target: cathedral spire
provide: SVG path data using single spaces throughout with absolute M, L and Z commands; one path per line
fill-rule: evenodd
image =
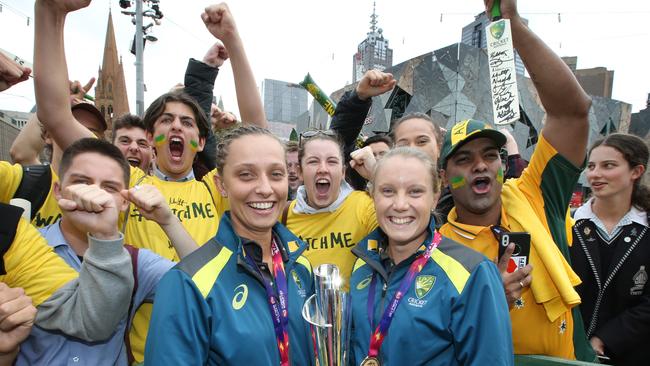
M 97 85 L 95 89 L 95 104 L 104 116 L 109 125 L 109 130 L 112 129 L 112 121 L 116 118 L 124 114 L 129 113 L 129 107 L 124 75 L 121 59 L 118 54 L 111 9 L 109 9 L 107 27 L 102 65 L 99 71 L 98 76 Z

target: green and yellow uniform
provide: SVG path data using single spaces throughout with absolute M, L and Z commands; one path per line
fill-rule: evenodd
M 531 233 L 531 246 L 529 260 L 533 267 L 531 286 L 523 290 L 521 297 L 510 311 L 515 354 L 541 354 L 571 359 L 575 359 L 574 338 L 574 320 L 571 309 L 581 302 L 573 287 L 581 282 L 565 260 L 568 248 L 566 212 L 571 195 L 581 170 L 559 154 L 541 135 L 528 167 L 519 178 L 506 181 L 501 196 L 502 208 L 500 226 L 510 231 L 517 232 L 525 231 Z M 489 227 L 467 225 L 458 222 L 455 208 L 449 213 L 448 222 L 439 230 L 444 236 L 466 245 L 482 253 L 489 258 L 496 258 L 498 254 L 498 242 Z

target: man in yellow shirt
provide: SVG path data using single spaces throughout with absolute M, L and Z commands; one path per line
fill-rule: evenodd
M 198 152 L 204 148 L 209 125 L 206 116 L 195 101 L 182 92 L 169 92 L 156 99 L 148 108 L 143 119 L 149 141 L 156 151 L 156 163 L 153 169 L 153 175 L 148 175 L 139 168 L 131 168 L 130 185 L 150 184 L 158 188 L 168 200 L 168 204 L 197 244 L 203 244 L 216 233 L 220 216 L 228 207 L 228 200 L 221 195 L 214 182 L 215 170 L 205 175 L 201 181 L 195 180 L 192 164 Z M 66 97 L 68 79 L 63 42 L 63 28 L 67 13 L 83 8 L 88 4 L 64 0 L 39 1 L 35 5 L 35 44 L 34 63 L 41 77 L 35 78 L 35 88 L 39 119 L 59 146 L 65 148 L 80 138 L 91 137 L 90 132 L 76 121 L 69 111 L 69 102 Z M 242 121 L 263 126 L 267 125 L 259 93 L 232 15 L 226 5 L 222 3 L 215 13 L 203 14 L 202 18 L 207 28 L 215 37 L 223 42 L 231 61 Z M 156 223 L 145 219 L 133 206 L 127 214 L 124 230 L 126 243 L 151 250 L 164 257 L 178 261 L 179 259 L 168 238 Z M 134 320 L 131 341 L 136 361 L 142 361 L 150 311 L 150 304 L 144 304 Z
M 460 122 L 446 132 L 440 159 L 444 182 L 450 187 L 455 206 L 449 214 L 447 223 L 440 230 L 443 235 L 469 246 L 491 258 L 497 258 L 499 233 L 504 231 L 527 232 L 531 235 L 529 265 L 509 274 L 504 270 L 513 248 L 500 261 L 506 296 L 510 306 L 515 354 L 541 354 L 572 359 L 595 360 L 589 348 L 577 309 L 580 299 L 573 287 L 580 282 L 567 263 L 566 214 L 571 193 L 584 163 L 588 134 L 588 115 L 591 102 L 565 63 L 547 47 L 526 25 L 517 12 L 515 0 L 501 0 L 501 11 L 504 18 L 510 19 L 514 45 L 529 71 L 547 115 L 546 122 L 528 167 L 518 179 L 503 180 L 504 173 L 499 153 L 506 140 L 505 136 L 482 122 L 471 120 Z M 486 5 L 489 10 L 492 4 L 489 0 Z

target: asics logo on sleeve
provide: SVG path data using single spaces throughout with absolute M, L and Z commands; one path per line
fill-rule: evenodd
M 373 276 L 368 276 L 368 277 L 358 283 L 356 287 L 357 289 L 358 290 L 362 290 L 370 284 L 372 277 Z
M 241 284 L 235 288 L 235 295 L 232 300 L 232 306 L 234 310 L 239 310 L 245 305 L 248 295 L 248 288 L 245 284 Z

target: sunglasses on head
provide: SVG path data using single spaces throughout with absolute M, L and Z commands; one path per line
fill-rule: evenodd
M 304 132 L 299 135 L 299 146 L 303 146 L 303 141 L 321 135 L 325 136 L 336 137 L 337 135 L 335 131 L 329 130 L 321 130 L 315 129 L 317 130 L 309 130 Z

